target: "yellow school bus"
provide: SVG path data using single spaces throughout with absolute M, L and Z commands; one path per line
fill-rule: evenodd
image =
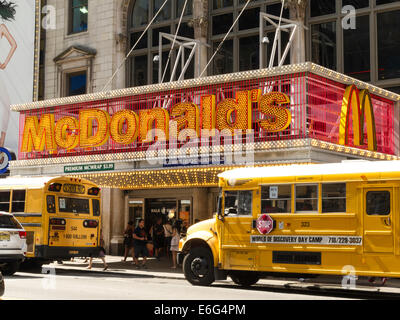
M 27 232 L 27 247 L 26 260 L 39 264 L 47 263 L 56 260 L 68 259 L 75 256 L 87 256 L 98 253 L 99 247 L 101 218 L 100 211 L 100 188 L 88 180 L 66 177 L 12 177 L 0 180 L 0 211 L 12 212 Z
M 400 277 L 400 161 L 369 161 L 349 160 L 341 163 L 278 166 L 235 169 L 219 174 L 220 195 L 218 209 L 214 219 L 203 221 L 190 227 L 185 238 L 181 240 L 179 256 L 187 280 L 195 285 L 209 285 L 215 280 L 225 279 L 229 275 L 238 285 L 253 285 L 264 275 L 309 274 Z

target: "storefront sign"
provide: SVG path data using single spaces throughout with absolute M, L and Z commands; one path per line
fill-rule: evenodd
M 82 165 L 64 166 L 64 173 L 75 173 L 84 172 L 103 171 L 109 171 L 114 170 L 114 163 L 104 163 L 102 164 L 90 164 Z
M 78 118 L 68 116 L 55 121 L 54 114 L 45 114 L 40 117 L 34 116 L 28 116 L 25 120 L 21 149 L 22 152 L 43 151 L 53 152 L 60 148 L 70 150 L 78 147 L 85 148 L 92 148 L 102 146 L 110 140 L 118 144 L 127 145 L 137 142 L 144 143 L 153 142 L 156 134 L 158 142 L 171 139 L 169 132 L 169 122 L 171 117 L 176 121 L 178 138 L 181 131 L 189 129 L 199 137 L 206 130 L 208 135 L 212 136 L 215 129 L 233 134 L 235 130 L 245 131 L 252 128 L 252 103 L 255 102 L 258 106 L 258 111 L 263 114 L 265 119 L 258 122 L 260 128 L 266 132 L 282 132 L 291 124 L 291 113 L 285 105 L 290 104 L 290 99 L 286 94 L 279 92 L 272 92 L 261 95 L 261 89 L 249 91 L 240 91 L 236 93 L 236 99 L 226 99 L 220 102 L 217 109 L 215 96 L 201 96 L 201 117 L 199 113 L 199 107 L 192 103 L 179 103 L 173 106 L 170 112 L 163 108 L 156 108 L 144 110 L 138 113 L 127 109 L 119 111 L 111 116 L 107 111 L 96 109 L 90 109 L 80 110 Z
M 394 155 L 398 147 L 395 132 L 396 102 L 358 88 L 354 85 L 347 86 L 337 81 L 310 73 L 291 73 L 277 76 L 236 81 L 223 81 L 207 84 L 187 86 L 187 82 L 171 84 L 168 90 L 157 91 L 157 86 L 152 87 L 132 88 L 134 93 L 88 101 L 90 95 L 68 99 L 68 103 L 58 105 L 42 102 L 46 107 L 20 109 L 19 160 L 124 153 L 142 153 L 159 149 L 170 158 L 176 154 L 167 150 L 179 150 L 186 158 L 200 157 L 209 151 L 209 145 L 215 150 L 229 150 L 225 146 L 234 145 L 238 141 L 244 145 L 254 142 L 259 148 L 271 142 L 285 142 L 298 139 L 310 139 Z M 165 166 L 175 166 L 176 162 L 165 161 Z M 189 153 L 197 147 L 203 150 L 195 154 Z M 228 78 L 235 79 L 235 73 Z M 216 158 L 213 153 L 213 165 Z

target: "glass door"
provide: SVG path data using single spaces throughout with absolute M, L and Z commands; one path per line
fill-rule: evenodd
M 140 219 L 144 218 L 144 200 L 142 199 L 130 199 L 128 203 L 129 203 L 128 221 L 133 221 L 134 223 L 134 227 L 136 227 L 137 226 Z

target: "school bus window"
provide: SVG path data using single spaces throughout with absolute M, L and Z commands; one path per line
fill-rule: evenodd
M 9 212 L 10 204 L 10 191 L 1 191 L 0 194 L 0 211 L 2 211 Z
M 13 190 L 12 199 L 12 212 L 24 212 L 25 210 L 25 202 L 26 190 Z
M 225 212 L 224 210 L 225 215 L 231 214 L 246 215 L 252 215 L 252 191 L 225 191 Z
M 70 198 L 64 197 L 59 197 L 59 212 L 65 212 L 83 214 L 88 214 L 90 213 L 89 206 L 89 199 Z
M 318 185 L 296 185 L 295 191 L 296 195 L 296 212 L 317 212 L 318 210 Z
M 368 215 L 389 215 L 390 213 L 390 192 L 386 191 L 368 191 L 366 197 L 366 210 Z
M 279 185 L 277 186 L 261 186 L 261 213 L 291 213 L 291 185 Z
M 51 195 L 47 195 L 46 199 L 47 205 L 47 209 L 48 213 L 54 213 L 56 212 L 55 203 L 55 196 Z
M 346 212 L 346 183 L 332 183 L 330 184 L 322 184 L 322 213 L 339 212 Z
M 100 216 L 100 204 L 99 200 L 95 199 L 92 199 L 93 215 L 94 216 Z

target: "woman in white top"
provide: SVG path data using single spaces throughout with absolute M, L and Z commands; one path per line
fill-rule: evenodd
M 174 227 L 173 230 L 173 236 L 172 236 L 170 249 L 172 253 L 172 258 L 173 264 L 172 268 L 175 269 L 177 268 L 177 253 L 179 249 L 179 244 L 180 238 L 179 233 L 176 227 Z
M 170 221 L 169 220 L 163 225 L 164 229 L 165 248 L 165 251 L 168 258 L 170 255 L 170 249 L 171 241 L 173 233 L 173 229 Z

